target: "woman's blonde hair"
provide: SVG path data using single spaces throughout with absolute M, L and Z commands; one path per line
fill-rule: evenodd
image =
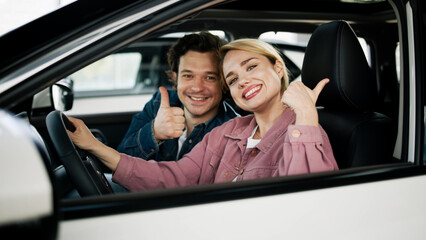
M 259 54 L 264 56 L 270 61 L 272 65 L 275 65 L 276 61 L 282 62 L 284 72 L 281 81 L 281 89 L 280 93 L 282 94 L 288 88 L 289 82 L 288 71 L 283 59 L 280 54 L 280 53 L 276 48 L 269 44 L 260 40 L 254 39 L 240 39 L 228 43 L 220 48 L 220 55 L 221 59 L 220 66 L 223 66 L 223 61 L 227 53 L 232 50 L 241 50 L 245 51 Z M 224 79 L 223 72 L 223 67 L 220 67 L 222 76 L 222 79 Z M 223 85 L 227 86 L 226 81 Z

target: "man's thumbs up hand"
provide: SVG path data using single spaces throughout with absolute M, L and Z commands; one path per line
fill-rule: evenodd
M 180 137 L 183 133 L 183 129 L 185 128 L 185 121 L 184 112 L 182 108 L 176 107 L 170 107 L 168 91 L 164 87 L 160 87 L 159 89 L 161 96 L 161 102 L 159 110 L 158 109 L 157 115 L 154 121 L 154 136 L 157 141 L 171 139 Z
M 161 102 L 160 107 L 170 107 L 169 101 L 169 97 L 168 92 L 164 87 L 159 87 L 159 89 L 161 96 Z

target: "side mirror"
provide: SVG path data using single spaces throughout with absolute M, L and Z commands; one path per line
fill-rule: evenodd
M 66 111 L 71 109 L 73 105 L 74 98 L 73 87 L 73 81 L 70 79 L 62 79 L 50 87 L 43 90 L 35 95 L 33 99 L 32 112 L 32 116 L 46 115 L 53 110 Z
M 73 105 L 74 98 L 73 87 L 73 81 L 70 79 L 63 79 L 52 85 L 51 90 L 51 94 L 53 106 L 55 110 L 63 111 L 67 111 L 71 109 Z

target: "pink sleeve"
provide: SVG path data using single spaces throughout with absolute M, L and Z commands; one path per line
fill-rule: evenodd
M 122 154 L 119 163 L 115 172 L 114 172 L 112 180 L 116 182 L 131 191 L 139 191 L 151 189 L 168 188 L 183 186 L 194 185 L 198 183 L 201 171 L 202 157 L 194 158 L 190 156 L 203 156 L 203 153 L 198 152 L 203 148 L 198 147 L 178 161 L 168 161 L 158 162 L 153 160 L 147 161 L 146 160 Z M 191 160 L 195 158 L 198 162 Z
M 218 158 L 216 152 L 208 149 L 215 149 L 224 142 L 220 140 L 225 136 L 221 128 L 217 127 L 204 136 L 203 140 L 197 144 L 190 152 L 177 161 L 160 161 L 158 162 L 153 160 L 147 161 L 146 160 L 122 154 L 116 170 L 113 175 L 112 180 L 116 182 L 131 191 L 139 191 L 151 189 L 167 188 L 180 187 L 201 184 L 212 183 L 214 180 L 216 166 L 212 166 L 210 161 L 213 157 Z
M 290 175 L 312 173 L 325 171 L 338 170 L 338 167 L 334 157 L 328 137 L 324 130 L 320 127 L 295 125 L 290 125 L 288 128 L 287 134 L 284 145 L 284 157 L 286 175 Z

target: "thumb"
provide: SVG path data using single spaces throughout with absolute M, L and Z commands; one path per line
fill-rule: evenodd
M 321 80 L 316 86 L 313 90 L 313 91 L 315 94 L 317 98 L 318 98 L 318 97 L 327 83 L 330 81 L 328 78 L 325 78 Z
M 167 90 L 163 87 L 159 87 L 159 89 L 161 96 L 161 100 L 160 107 L 170 107 L 169 100 L 169 96 Z

